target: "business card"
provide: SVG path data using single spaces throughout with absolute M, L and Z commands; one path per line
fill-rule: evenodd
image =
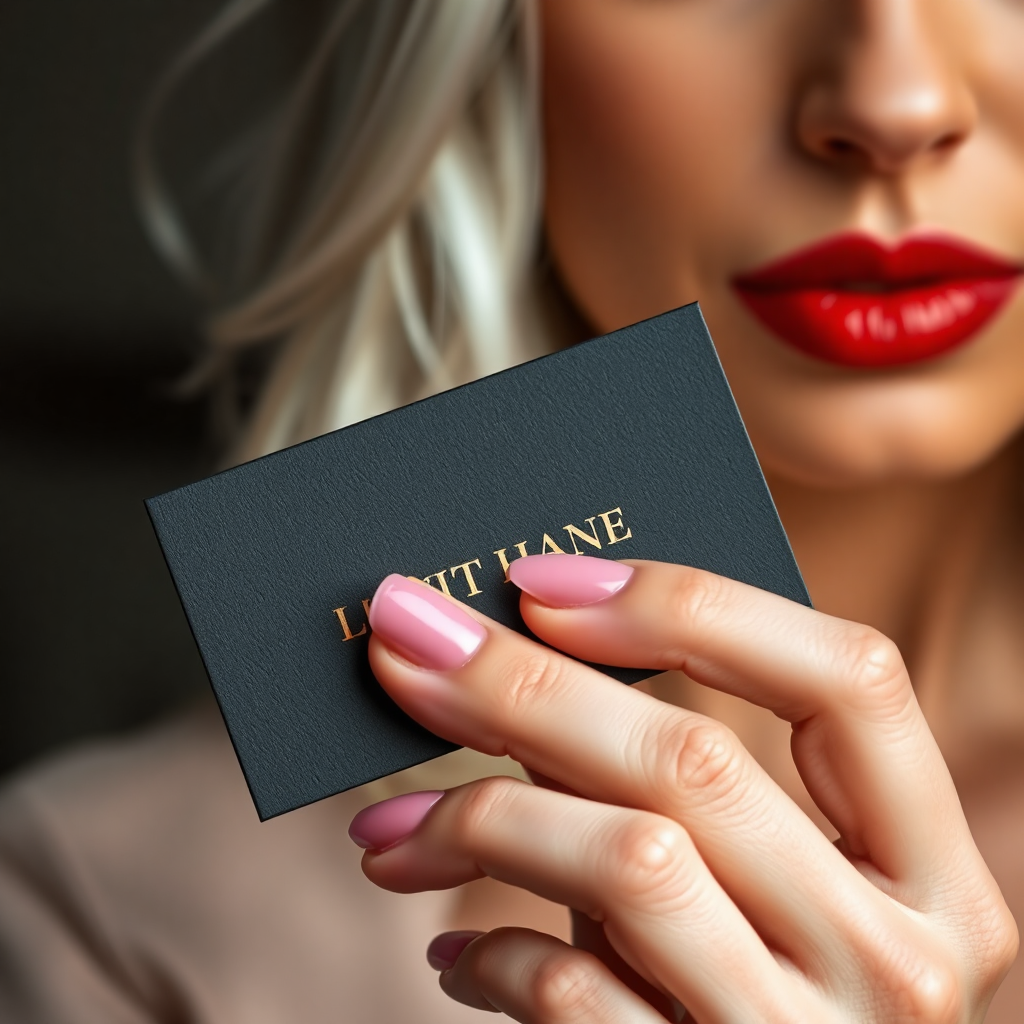
M 367 606 L 379 582 L 392 571 L 419 578 L 527 635 L 518 610 L 518 590 L 504 578 L 512 559 L 545 552 L 659 560 L 701 567 L 809 605 L 809 598 L 699 309 L 693 304 L 212 476 L 147 501 L 149 512 L 259 813 L 264 819 L 441 755 L 453 747 L 412 721 L 392 703 L 369 671 Z M 601 668 L 627 683 L 648 677 L 652 671 Z

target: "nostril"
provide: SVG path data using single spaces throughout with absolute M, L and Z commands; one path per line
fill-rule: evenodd
M 958 147 L 962 143 L 964 136 L 960 133 L 950 132 L 937 139 L 933 147 L 936 152 L 948 152 Z
M 846 139 L 838 137 L 825 139 L 824 145 L 825 149 L 831 157 L 846 158 L 859 153 L 859 147 L 854 143 Z

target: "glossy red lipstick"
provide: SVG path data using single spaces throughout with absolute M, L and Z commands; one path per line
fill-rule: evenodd
M 1019 281 L 1022 268 L 960 240 L 941 235 L 916 235 L 893 247 L 886 247 L 867 235 L 850 233 L 828 239 L 735 279 L 734 286 L 745 304 L 773 333 L 810 355 L 842 365 L 873 368 L 900 365 L 932 358 L 968 341 L 1000 310 Z

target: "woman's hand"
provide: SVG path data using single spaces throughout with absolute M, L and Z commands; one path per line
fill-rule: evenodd
M 923 718 L 898 650 L 880 634 L 706 572 L 653 562 L 620 563 L 578 556 L 536 556 L 514 562 L 511 577 L 523 590 L 522 615 L 535 634 L 576 658 L 607 664 L 683 671 L 694 680 L 766 707 L 793 724 L 792 755 L 810 794 L 841 835 L 832 845 L 721 723 L 669 706 L 492 622 L 423 585 L 389 576 L 372 600 L 370 657 L 376 677 L 402 708 L 437 734 L 492 755 L 509 755 L 554 784 L 546 789 L 503 778 L 486 779 L 437 795 L 404 797 L 361 812 L 352 835 L 368 849 L 363 868 L 374 883 L 399 892 L 447 888 L 487 875 L 564 904 L 601 923 L 610 945 L 637 974 L 702 1022 L 978 1021 L 1018 947 L 1015 925 L 969 834 L 949 773 Z M 644 1022 L 664 1019 L 597 956 L 538 933 L 503 928 L 483 936 L 444 939 L 434 953 L 446 992 L 460 1001 L 532 1022 Z

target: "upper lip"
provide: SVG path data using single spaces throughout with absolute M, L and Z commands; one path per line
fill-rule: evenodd
M 894 291 L 946 282 L 1011 277 L 1021 273 L 1020 266 L 961 239 L 939 234 L 921 234 L 908 237 L 891 247 L 865 234 L 851 232 L 825 239 L 737 277 L 734 282 L 738 288 L 754 291 L 784 291 L 815 288 L 855 291 Z

